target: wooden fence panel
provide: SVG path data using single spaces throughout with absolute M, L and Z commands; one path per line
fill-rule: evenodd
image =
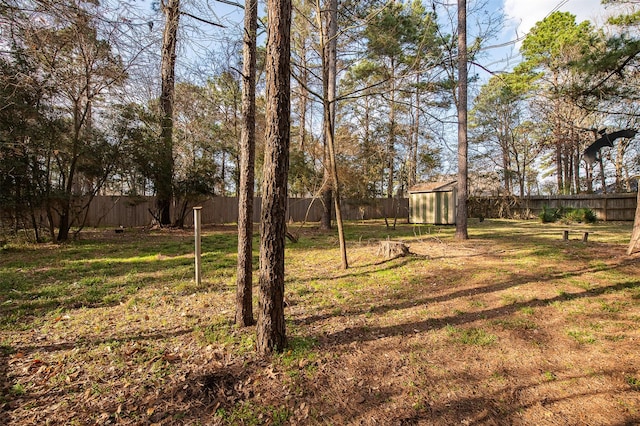
M 552 208 L 589 208 L 595 212 L 599 220 L 610 221 L 630 221 L 634 219 L 637 201 L 635 193 L 625 193 L 623 194 L 592 194 L 570 195 L 547 197 L 542 196 L 521 198 L 511 197 L 473 197 L 469 203 L 469 216 L 474 217 L 498 217 L 535 218 L 545 207 Z
M 546 207 L 586 207 L 592 209 L 600 220 L 617 221 L 634 221 L 637 200 L 637 194 L 627 194 L 585 195 L 517 198 L 513 197 L 492 197 L 472 198 L 469 204 L 471 217 L 483 216 L 487 218 L 504 217 L 534 218 Z M 155 197 L 98 196 L 92 202 L 89 211 L 86 226 L 115 226 L 132 227 L 149 226 L 154 222 L 151 212 L 155 209 Z M 396 217 L 400 220 L 408 221 L 408 198 L 381 198 L 370 200 L 344 200 L 342 204 L 344 220 L 360 220 L 390 218 Z M 202 224 L 236 223 L 238 214 L 237 197 L 214 197 L 197 204 L 202 207 Z M 296 222 L 319 222 L 322 214 L 321 200 L 308 198 L 289 198 L 287 219 Z M 254 222 L 258 223 L 260 219 L 261 198 L 257 197 L 254 201 Z M 185 213 L 185 226 L 192 226 L 193 222 L 192 204 Z M 175 218 L 180 209 L 176 206 L 171 214 Z
M 150 226 L 154 219 L 151 212 L 155 210 L 155 197 L 98 196 L 92 201 L 87 218 L 86 226 L 116 226 L 131 227 Z M 391 199 L 385 198 L 372 200 L 343 200 L 343 216 L 345 220 L 379 219 L 384 217 L 393 218 L 395 214 L 398 219 L 405 220 L 408 216 L 408 199 Z M 196 204 L 189 205 L 186 211 L 184 221 L 185 226 L 193 226 L 192 208 L 197 205 L 202 207 L 201 218 L 203 224 L 214 224 L 233 223 L 237 222 L 238 212 L 238 202 L 236 197 L 213 197 Z M 289 198 L 287 214 L 289 220 L 296 222 L 319 222 L 322 214 L 322 205 L 320 199 L 302 198 Z M 261 198 L 257 196 L 254 200 L 254 210 L 253 219 L 257 224 L 260 220 Z M 175 218 L 182 210 L 182 206 L 174 206 L 171 217 Z

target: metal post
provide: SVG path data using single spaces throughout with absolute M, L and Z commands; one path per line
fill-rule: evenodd
M 195 277 L 196 285 L 201 285 L 201 211 L 202 207 L 193 207 L 194 215 L 194 221 L 195 243 Z

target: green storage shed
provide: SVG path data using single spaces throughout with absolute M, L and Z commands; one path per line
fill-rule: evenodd
M 457 181 L 453 180 L 454 181 L 421 183 L 409 188 L 409 223 L 424 224 L 451 225 L 455 224 L 456 208 L 456 189 Z

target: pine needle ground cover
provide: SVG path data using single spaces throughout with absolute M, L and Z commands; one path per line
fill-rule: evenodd
M 234 226 L 206 228 L 203 234 L 202 284 L 196 287 L 193 277 L 193 234 L 189 231 L 97 230 L 83 233 L 79 241 L 60 246 L 11 244 L 0 251 L 0 418 L 11 424 L 307 425 L 416 424 L 583 425 L 635 424 L 640 420 L 640 257 L 625 255 L 631 223 L 601 223 L 585 226 L 594 233 L 585 244 L 577 233 L 563 242 L 561 225 L 528 222 L 487 220 L 470 224 L 470 241 L 454 241 L 454 228 L 399 224 L 394 231 L 380 222 L 350 223 L 346 226 L 350 269 L 341 271 L 337 236 L 311 227 L 290 226 L 301 238 L 287 246 L 286 312 L 289 347 L 284 353 L 263 360 L 254 351 L 255 328 L 238 329 L 233 326 L 237 232 Z M 388 239 L 404 242 L 411 249 L 408 256 L 386 259 L 377 254 L 379 242 Z

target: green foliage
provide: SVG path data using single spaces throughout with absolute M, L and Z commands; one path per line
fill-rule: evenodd
M 23 384 L 19 383 L 14 383 L 16 384 L 13 384 L 10 390 L 10 393 L 15 396 L 20 396 L 25 394 L 26 392 L 26 388 Z
M 560 210 L 561 209 L 555 208 L 549 208 L 547 205 L 543 206 L 542 212 L 539 215 L 539 219 L 540 219 L 542 223 L 548 223 L 555 222 L 561 217 Z
M 568 12 L 554 12 L 535 25 L 525 38 L 522 44 L 521 51 L 525 59 L 524 66 L 530 66 L 534 68 L 543 67 L 556 71 L 563 67 L 566 67 L 573 58 L 584 50 L 594 39 L 594 30 L 592 25 L 588 20 L 576 25 L 575 16 Z
M 543 206 L 543 210 L 538 216 L 542 223 L 550 223 L 558 221 L 565 223 L 594 223 L 597 221 L 597 217 L 594 211 L 588 208 L 574 208 L 568 207 L 554 208 L 550 208 L 547 206 Z
M 614 25 L 621 26 L 625 27 L 640 24 L 640 10 L 627 14 L 610 17 L 608 20 L 608 23 Z
M 597 219 L 595 213 L 591 209 L 587 208 L 580 208 L 576 209 L 568 208 L 564 210 L 562 218 L 564 222 L 569 223 L 575 222 L 580 223 L 595 223 Z

